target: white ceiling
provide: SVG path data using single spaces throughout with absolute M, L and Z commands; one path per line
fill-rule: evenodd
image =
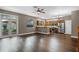
M 40 8 L 44 8 L 46 13 L 44 14 L 36 15 L 38 14 L 34 13 L 33 14 L 34 10 L 33 6 L 0 6 L 1 9 L 12 11 L 24 14 L 38 17 L 45 18 L 52 18 L 53 16 L 64 15 L 70 15 L 72 11 L 77 10 L 79 10 L 79 7 L 77 6 L 37 6 Z

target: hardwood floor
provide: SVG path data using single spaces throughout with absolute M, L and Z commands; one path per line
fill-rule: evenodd
M 71 37 L 69 35 L 59 34 L 46 35 L 38 34 L 34 34 L 30 35 L 20 36 L 9 38 L 0 39 L 0 51 L 3 52 L 75 52 L 76 50 L 75 51 L 76 45 L 76 39 L 71 39 Z

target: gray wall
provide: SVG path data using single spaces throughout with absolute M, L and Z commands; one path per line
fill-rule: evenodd
M 19 17 L 19 34 L 27 33 L 31 32 L 35 32 L 35 27 L 36 23 L 35 19 L 36 21 L 36 17 L 29 16 L 27 15 L 21 14 L 14 12 L 4 10 L 0 9 L 0 13 L 11 14 L 11 15 L 15 15 Z M 29 18 L 33 18 L 34 20 L 33 19 L 34 23 L 34 27 L 29 27 L 31 28 L 26 27 L 26 23 L 28 19 Z
M 72 14 L 72 36 L 77 36 L 76 29 L 78 25 L 79 27 L 79 10 L 75 11 L 73 11 Z

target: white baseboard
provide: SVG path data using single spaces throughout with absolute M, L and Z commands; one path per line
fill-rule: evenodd
M 67 34 L 69 33 L 65 33 L 63 34 Z M 71 35 L 70 33 L 69 35 Z
M 15 36 L 26 35 L 31 34 L 35 34 L 36 32 L 30 32 L 28 33 L 16 34 L 4 36 L 1 36 L 0 38 L 6 38 Z M 49 33 L 37 32 L 37 33 L 45 34 L 49 34 Z
M 25 35 L 30 34 L 34 34 L 36 32 L 31 32 L 27 33 L 17 34 L 18 35 Z
M 38 32 L 36 33 L 45 34 L 50 34 L 50 33 Z
M 17 34 L 18 35 L 25 35 L 37 33 L 44 34 L 50 34 L 50 33 L 38 32 L 29 32 L 31 33 L 27 33 Z
M 76 36 L 71 36 L 71 38 L 79 38 Z

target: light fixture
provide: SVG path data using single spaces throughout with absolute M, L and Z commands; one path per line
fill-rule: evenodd
M 42 13 L 42 14 L 46 13 L 44 9 L 42 8 L 40 8 L 36 6 L 32 7 L 34 8 L 34 12 L 32 13 L 37 13 L 38 15 Z

